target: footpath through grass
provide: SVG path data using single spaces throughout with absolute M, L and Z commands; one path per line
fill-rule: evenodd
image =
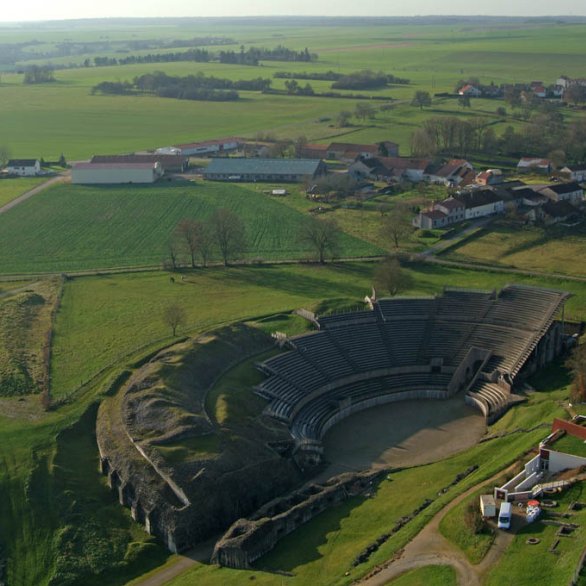
M 46 177 L 38 178 L 40 177 L 28 177 L 26 178 L 13 178 L 0 180 L 0 208 L 29 190 L 48 180 Z

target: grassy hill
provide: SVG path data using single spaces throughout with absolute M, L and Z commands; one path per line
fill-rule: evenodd
M 158 266 L 167 258 L 168 242 L 177 223 L 184 218 L 206 219 L 218 208 L 228 208 L 238 214 L 245 224 L 248 246 L 245 257 L 249 259 L 285 259 L 306 257 L 310 252 L 298 242 L 300 228 L 306 216 L 255 190 L 228 184 L 212 183 L 176 182 L 149 186 L 95 187 L 60 185 L 49 189 L 0 216 L 0 272 L 9 273 L 60 272 L 80 270 L 153 265 Z M 342 235 L 340 253 L 345 256 L 364 256 L 380 254 L 379 248 L 347 235 Z

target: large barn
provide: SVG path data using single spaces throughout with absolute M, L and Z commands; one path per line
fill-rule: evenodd
M 290 159 L 278 158 L 274 159 L 252 158 L 219 158 L 211 160 L 203 174 L 205 178 L 211 180 L 253 182 L 257 181 L 278 182 L 301 182 L 305 180 L 311 180 L 326 173 L 326 167 L 323 161 L 315 159 Z
M 163 172 L 160 162 L 138 163 L 119 163 L 121 162 L 99 163 L 89 162 L 87 163 L 78 163 L 73 166 L 71 176 L 73 184 L 148 184 L 153 183 L 162 176 Z

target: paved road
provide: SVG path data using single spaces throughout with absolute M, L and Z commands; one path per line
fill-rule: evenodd
M 439 531 L 439 525 L 444 516 L 457 505 L 480 488 L 501 476 L 509 470 L 513 469 L 514 464 L 505 470 L 501 471 L 490 478 L 472 487 L 452 501 L 432 518 L 429 522 L 404 549 L 402 555 L 396 560 L 391 562 L 378 573 L 360 582 L 364 586 L 383 586 L 393 579 L 410 570 L 429 565 L 436 565 L 440 564 L 453 566 L 457 573 L 459 583 L 463 586 L 480 586 L 483 578 L 487 571 L 494 565 L 511 542 L 514 537 L 513 533 L 501 531 L 497 531 L 495 540 L 491 548 L 483 560 L 477 565 L 471 564 L 462 552 L 442 535 Z
M 58 175 L 24 193 L 18 197 L 4 205 L 5 206 L 0 207 L 0 214 L 4 213 L 30 198 L 35 195 L 39 193 L 55 183 L 62 182 L 66 180 L 66 176 L 62 175 Z

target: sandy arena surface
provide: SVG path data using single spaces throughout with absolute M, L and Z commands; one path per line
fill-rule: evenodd
M 324 439 L 325 457 L 330 464 L 320 477 L 322 479 L 344 472 L 384 466 L 401 467 L 425 464 L 440 460 L 475 445 L 485 433 L 486 427 L 484 417 L 477 411 L 465 405 L 462 395 L 449 400 L 411 400 L 370 408 L 341 421 L 328 431 Z

